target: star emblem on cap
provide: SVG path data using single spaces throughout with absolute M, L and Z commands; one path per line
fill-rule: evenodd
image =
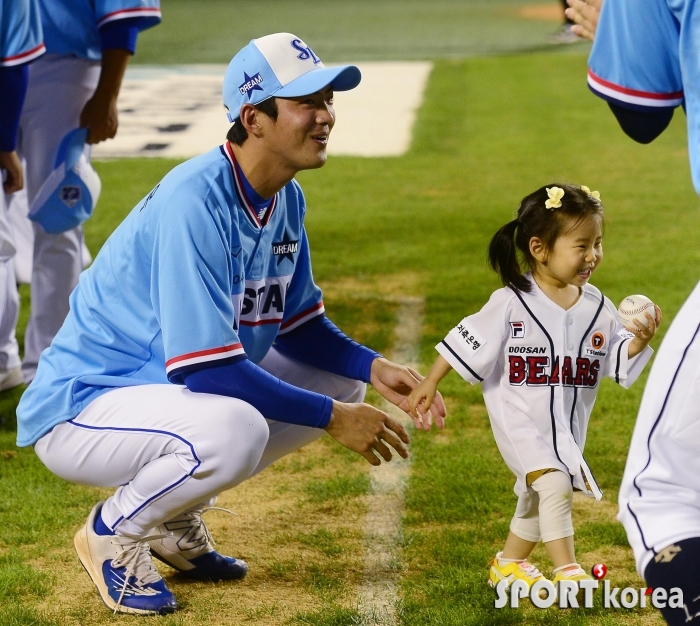
M 243 83 L 238 87 L 242 95 L 247 95 L 250 102 L 252 96 L 252 92 L 256 90 L 263 91 L 265 90 L 259 84 L 263 80 L 259 72 L 251 77 L 244 71 L 244 79 Z

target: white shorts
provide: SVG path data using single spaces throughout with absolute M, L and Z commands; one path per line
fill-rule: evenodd
M 635 556 L 638 574 L 642 575 L 651 558 L 670 544 L 693 537 L 700 537 L 700 283 L 690 295 L 671 325 L 656 356 L 644 393 L 629 452 L 619 496 L 619 519 L 624 525 Z
M 324 430 L 267 420 L 252 406 L 238 399 L 218 395 L 194 393 L 181 386 L 156 384 L 116 389 L 94 400 L 74 419 L 56 426 L 36 443 L 35 450 L 42 462 L 55 474 L 71 482 L 104 487 L 116 485 L 117 489 L 102 508 L 103 521 L 124 536 L 143 537 L 154 527 L 238 484 L 263 469 L 276 460 L 320 437 Z M 341 401 L 358 402 L 364 398 L 364 383 L 327 373 L 284 356 L 272 349 L 260 364 L 267 371 L 291 384 L 324 394 Z

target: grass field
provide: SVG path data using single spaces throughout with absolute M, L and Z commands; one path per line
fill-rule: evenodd
M 432 347 L 461 317 L 480 308 L 499 284 L 484 260 L 490 235 L 513 215 L 520 198 L 541 185 L 558 180 L 582 183 L 600 191 L 606 207 L 605 260 L 592 281 L 615 302 L 632 293 L 646 293 L 664 309 L 665 329 L 700 274 L 698 199 L 691 187 L 683 116 L 679 115 L 658 142 L 642 148 L 624 137 L 606 106 L 588 93 L 585 84 L 585 54 L 536 54 L 436 61 L 408 155 L 390 159 L 332 158 L 323 170 L 299 175 L 310 208 L 307 221 L 316 279 L 324 287 L 329 314 L 343 329 L 380 351 L 393 344 L 394 297 L 406 292 L 426 298 L 426 315 L 420 355 L 426 368 L 435 356 Z M 361 527 L 369 481 L 365 462 L 324 438 L 221 498 L 240 518 L 212 516 L 211 525 L 223 550 L 245 557 L 251 564 L 251 575 L 241 583 L 210 585 L 186 582 L 170 572 L 165 575 L 183 607 L 175 616 L 142 620 L 163 625 L 278 624 L 347 625 L 364 623 L 355 598 L 363 573 Z M 485 584 L 487 563 L 502 545 L 515 504 L 511 477 L 495 448 L 479 390 L 450 374 L 443 389 L 450 412 L 448 428 L 440 433 L 413 433 L 411 477 L 406 492 L 398 616 L 402 625 L 525 624 L 661 624 L 653 610 L 570 610 L 493 610 L 493 595 Z M 47 473 L 30 450 L 14 448 L 14 410 L 20 391 L 0 396 L 0 624 L 6 626 L 91 625 L 133 620 L 128 617 L 113 618 L 100 603 L 72 551 L 71 539 L 95 500 L 109 492 L 66 484 Z M 578 559 L 586 567 L 605 561 L 615 586 L 640 586 L 622 527 L 615 520 L 615 500 L 644 379 L 627 392 L 604 381 L 589 432 L 587 456 L 606 495 L 601 503 L 578 499 L 575 506 Z M 88 243 L 95 252 L 124 215 L 176 162 L 153 160 L 98 162 L 104 190 L 96 216 L 85 225 Z M 546 572 L 550 566 L 542 549 L 534 559 Z M 175 17 L 180 3 L 172 0 L 164 5 Z M 377 123 L 392 110 L 377 107 Z M 471 3 L 472 8 L 486 11 L 486 3 Z
M 146 32 L 140 38 L 135 62 L 157 64 L 188 63 L 228 63 L 233 53 L 253 39 L 272 32 L 292 32 L 308 41 L 326 63 L 368 60 L 398 60 L 454 57 L 534 50 L 548 47 L 547 38 L 558 26 L 550 11 L 557 0 L 532 1 L 518 0 L 433 0 L 429 3 L 417 0 L 344 0 L 340 3 L 323 0 L 197 0 L 195 19 L 192 0 L 162 0 L 163 25 Z M 545 9 L 533 13 L 545 19 L 526 18 L 523 11 L 533 7 Z

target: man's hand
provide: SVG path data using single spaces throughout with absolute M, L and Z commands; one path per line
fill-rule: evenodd
M 325 430 L 341 444 L 365 457 L 370 464 L 377 466 L 381 464 L 381 460 L 376 456 L 375 451 L 387 462 L 392 459 L 391 447 L 403 458 L 408 458 L 408 450 L 406 446 L 410 440 L 407 432 L 401 424 L 376 408 L 364 403 L 344 403 L 333 401 L 333 409 L 330 421 Z
M 16 151 L 8 152 L 0 151 L 0 169 L 5 171 L 6 175 L 3 187 L 5 193 L 13 193 L 20 190 L 24 187 L 23 170 L 22 166 Z
M 438 428 L 443 428 L 446 409 L 441 394 L 437 392 L 430 406 L 430 411 L 424 415 L 422 423 L 417 421 L 415 417 L 411 414 L 408 402 L 408 397 L 411 391 L 424 379 L 419 373 L 408 367 L 402 366 L 382 358 L 377 358 L 372 362 L 370 383 L 384 397 L 412 417 L 417 428 L 424 428 L 429 431 L 433 418 Z
M 87 142 L 90 144 L 95 144 L 115 137 L 118 126 L 117 97 L 112 94 L 97 90 L 91 98 L 86 103 L 80 115 L 80 127 L 88 127 L 88 135 Z
M 130 51 L 119 49 L 103 49 L 101 72 L 99 82 L 94 94 L 86 103 L 80 115 L 80 127 L 88 127 L 87 143 L 94 144 L 113 138 L 116 134 L 118 126 L 117 100 L 126 68 L 131 55 Z
M 602 6 L 603 0 L 566 0 L 570 7 L 565 10 L 566 17 L 575 22 L 572 31 L 580 37 L 593 41 L 595 37 L 599 17 Z

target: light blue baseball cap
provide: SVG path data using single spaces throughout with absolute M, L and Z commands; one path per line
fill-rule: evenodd
M 89 162 L 90 146 L 86 144 L 88 128 L 78 128 L 66 134 L 58 148 L 53 170 L 40 189 L 29 210 L 29 219 L 40 224 L 47 233 L 56 234 L 70 230 L 81 224 L 91 216 L 101 191 L 101 182 L 97 173 Z
M 358 67 L 352 65 L 325 67 L 318 56 L 298 37 L 289 33 L 277 33 L 253 40 L 236 54 L 227 68 L 223 86 L 223 100 L 231 123 L 239 117 L 241 107 L 247 103 L 255 105 L 273 96 L 280 97 L 297 97 L 315 93 L 331 85 L 335 91 L 346 91 L 357 87 L 361 80 L 361 73 Z

